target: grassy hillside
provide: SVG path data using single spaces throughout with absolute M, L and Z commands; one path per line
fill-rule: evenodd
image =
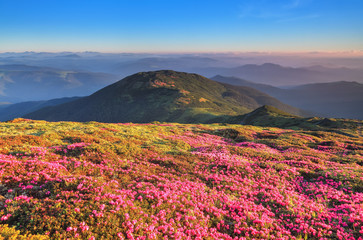
M 69 103 L 53 107 L 45 108 L 26 115 L 25 118 L 54 121 L 66 120 L 73 121 L 127 122 L 140 122 L 163 121 L 172 122 L 195 123 L 210 121 L 217 117 L 243 114 L 251 111 L 263 105 L 272 105 L 283 110 L 299 114 L 299 110 L 282 103 L 268 95 L 249 87 L 239 87 L 216 82 L 196 74 L 185 73 L 166 70 L 151 72 L 144 72 L 132 75 L 120 81 L 108 86 L 89 96 Z
M 10 122 L 0 123 L 0 238 L 14 239 L 173 239 L 361 239 L 363 232 L 362 206 L 363 202 L 363 142 L 361 128 L 352 129 L 343 125 L 339 132 L 298 130 L 223 124 L 201 125 L 176 124 L 109 124 L 94 122 L 79 123 L 73 122 L 51 122 L 17 119 Z

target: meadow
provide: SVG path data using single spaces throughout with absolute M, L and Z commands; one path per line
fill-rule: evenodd
M 136 124 L 130 123 L 110 124 L 94 122 L 51 122 L 17 119 L 0 123 L 0 239 L 206 239 L 326 239 L 363 240 L 363 140 L 360 129 L 332 131 L 278 128 L 220 124 L 190 124 L 164 123 Z

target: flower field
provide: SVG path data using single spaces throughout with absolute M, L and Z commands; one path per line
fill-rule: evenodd
M 18 119 L 0 124 L 0 239 L 349 239 L 363 239 L 363 142 L 359 128 L 348 132 L 296 130 L 262 127 L 220 124 L 200 125 L 178 124 L 137 124 L 127 123 L 119 124 L 33 121 L 22 119 Z

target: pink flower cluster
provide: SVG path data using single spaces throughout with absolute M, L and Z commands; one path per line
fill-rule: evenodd
M 105 131 L 111 134 L 108 152 L 102 151 L 101 147 L 88 149 L 89 144 L 81 142 L 68 145 L 51 147 L 35 146 L 31 148 L 31 153 L 20 156 L 0 155 L 0 195 L 0 224 L 20 225 L 25 230 L 48 235 L 52 238 L 87 239 L 287 239 L 340 239 L 363 240 L 363 188 L 360 184 L 363 180 L 359 152 L 347 156 L 346 144 L 339 144 L 331 151 L 302 143 L 293 144 L 291 140 L 283 142 L 284 146 L 278 146 L 270 136 L 298 138 L 303 133 L 298 134 L 293 131 L 276 131 L 276 135 L 255 135 L 254 141 L 234 142 L 230 139 L 215 135 L 205 126 L 174 126 L 169 124 L 151 125 L 114 124 L 109 128 L 156 127 L 164 131 L 151 141 L 144 144 L 137 151 L 121 154 L 118 131 L 108 130 L 102 125 L 99 130 L 103 135 Z M 306 136 L 303 141 L 313 140 L 316 145 L 317 138 Z M 182 133 L 173 135 L 174 130 Z M 164 141 L 165 146 L 157 146 Z

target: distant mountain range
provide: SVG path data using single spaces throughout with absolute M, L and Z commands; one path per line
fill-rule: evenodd
M 198 122 L 211 122 L 215 119 L 227 118 L 247 113 L 263 105 L 270 105 L 296 115 L 301 115 L 305 113 L 298 109 L 285 104 L 274 98 L 253 88 L 237 86 L 216 82 L 199 75 L 168 70 L 137 73 L 104 88 L 87 97 L 59 105 L 44 108 L 25 115 L 26 118 L 54 121 L 66 120 L 71 121 L 129 122 L 146 122 L 157 121 L 191 123 Z
M 43 108 L 46 107 L 59 105 L 68 102 L 73 101 L 80 98 L 81 97 L 71 97 L 67 98 L 62 98 L 49 100 L 24 102 L 12 104 L 6 104 L 0 105 L 0 121 L 4 121 L 11 120 L 15 118 L 18 118 L 24 115 Z
M 212 55 L 201 56 L 185 55 L 169 55 L 162 57 L 155 55 L 85 53 L 63 52 L 58 54 L 46 53 L 23 53 L 18 56 L 10 53 L 6 54 L 0 54 L 0 109 L 4 109 L 8 106 L 1 103 L 16 103 L 77 96 L 86 96 L 118 80 L 122 77 L 142 71 L 169 69 L 186 72 L 191 72 L 212 78 L 217 81 L 234 85 L 251 87 L 263 92 L 289 105 L 309 111 L 313 114 L 330 117 L 356 118 L 363 119 L 362 98 L 363 70 L 359 68 L 351 68 L 339 67 L 333 68 L 316 65 L 308 67 L 288 67 L 270 63 L 258 64 L 248 64 L 237 66 L 232 58 L 219 58 Z M 216 79 L 215 74 L 224 79 Z M 13 115 L 4 115 L 3 119 Z M 108 73 L 89 71 L 104 71 Z M 236 58 L 239 62 L 242 58 Z M 3 64 L 8 62 L 13 64 Z
M 11 65 L 0 65 L 0 102 L 17 102 L 39 100 L 47 99 L 88 95 L 97 90 L 117 80 L 116 76 L 111 74 L 56 69 L 57 68 L 30 66 L 26 65 L 13 64 Z
M 138 72 L 151 71 L 166 69 L 172 69 L 178 71 L 196 73 L 208 77 L 212 77 L 216 75 L 233 76 L 249 80 L 258 83 L 263 83 L 275 86 L 283 86 L 300 85 L 320 82 L 353 81 L 363 83 L 363 59 L 356 57 L 345 58 L 339 57 L 317 57 L 317 54 L 306 55 L 286 56 L 280 56 L 268 53 L 264 54 L 258 53 L 230 54 L 153 54 L 118 53 L 76 52 L 49 53 L 45 52 L 40 53 L 34 52 L 26 52 L 22 53 L 0 53 L 0 65 L 7 65 L 11 64 L 36 66 L 43 67 L 48 67 L 70 71 L 85 72 L 102 72 L 117 75 L 119 79 Z
M 246 86 L 254 88 L 266 93 L 292 106 L 314 112 L 318 115 L 322 116 L 340 118 L 348 118 L 363 119 L 363 84 L 355 82 L 349 82 L 345 81 L 325 83 L 319 83 L 303 85 L 287 89 L 280 88 L 265 84 L 260 84 L 234 77 L 225 77 L 218 75 L 210 79 L 212 79 L 216 81 L 239 86 Z
M 216 75 L 231 76 L 245 79 L 257 83 L 283 87 L 290 86 L 294 86 L 313 83 L 322 83 L 340 81 L 354 81 L 363 83 L 363 69 L 343 68 L 331 68 L 318 65 L 307 67 L 287 67 L 271 63 L 265 63 L 260 65 L 256 64 L 250 64 L 234 67 L 230 67 L 222 62 L 216 60 L 212 58 L 191 57 L 167 58 L 162 58 L 154 57 L 152 58 L 144 58 L 129 62 L 120 63 L 112 69 L 112 72 L 123 75 L 127 75 L 143 71 L 152 71 L 164 69 L 173 69 L 177 71 L 193 72 L 204 76 L 211 77 Z
M 266 84 L 274 86 L 286 87 L 287 86 L 294 86 L 315 83 L 323 83 L 339 81 L 354 81 L 363 83 L 363 69 L 337 68 L 329 68 L 321 66 L 303 67 L 296 68 L 290 67 L 284 67 L 280 65 L 270 63 L 266 63 L 261 65 L 249 64 L 233 68 L 209 68 L 201 70 L 211 77 L 209 74 L 238 77 L 255 83 Z
M 199 70 L 199 68 L 207 68 L 222 64 L 221 62 L 217 60 L 212 58 L 202 57 L 191 57 L 186 56 L 182 57 L 152 57 L 139 59 L 132 61 L 125 62 L 121 63 L 114 67 L 112 71 L 119 74 L 124 75 L 128 75 L 133 74 L 139 72 L 150 71 L 154 71 L 166 69 L 172 69 L 176 71 L 191 72 L 200 74 L 202 71 Z

